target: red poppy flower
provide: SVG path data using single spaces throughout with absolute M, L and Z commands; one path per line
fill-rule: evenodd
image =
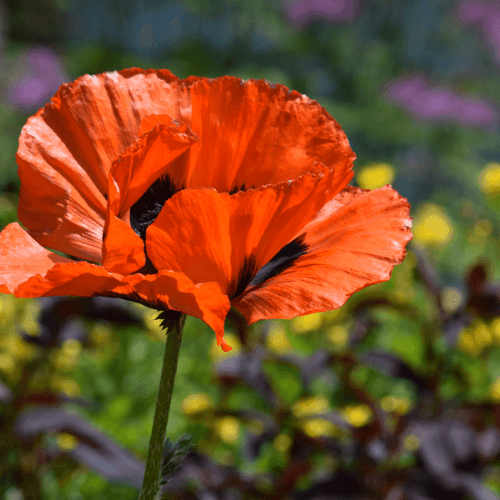
M 406 243 L 411 239 L 408 202 L 388 186 L 370 192 L 348 186 L 355 156 L 339 124 L 317 103 L 295 91 L 259 80 L 244 81 L 232 77 L 179 79 L 166 70 L 128 70 L 83 77 L 62 86 L 49 103 L 30 118 L 22 131 L 17 156 L 21 186 L 18 215 L 26 230 L 15 222 L 0 232 L 0 291 L 22 297 L 61 295 L 126 297 L 166 311 L 178 311 L 200 318 L 215 330 L 219 346 L 230 349 L 223 339 L 225 317 L 232 303 L 250 323 L 266 318 L 288 318 L 339 307 L 357 290 L 389 278 L 393 266 L 404 259 Z M 43 247 L 68 253 L 73 259 L 60 256 Z

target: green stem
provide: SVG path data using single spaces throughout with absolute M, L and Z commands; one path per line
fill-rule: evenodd
M 186 315 L 182 314 L 179 320 L 173 327 L 167 335 L 166 346 L 156 406 L 153 423 L 144 478 L 139 500 L 154 500 L 160 485 L 160 471 L 163 447 L 165 438 L 171 400 L 174 384 L 183 329 Z

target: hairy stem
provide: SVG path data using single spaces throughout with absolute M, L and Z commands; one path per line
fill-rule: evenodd
M 186 315 L 182 314 L 179 319 L 171 329 L 167 335 L 166 346 L 157 399 L 144 478 L 139 500 L 154 500 L 160 485 L 160 471 L 163 448 L 168 420 L 171 400 L 174 384 L 182 335 Z

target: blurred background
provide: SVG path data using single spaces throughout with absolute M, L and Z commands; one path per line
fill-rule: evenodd
M 19 134 L 28 117 L 42 107 L 62 84 L 83 75 L 132 67 L 169 69 L 179 77 L 232 75 L 278 82 L 316 99 L 343 127 L 356 154 L 354 185 L 372 189 L 389 183 L 411 202 L 414 238 L 405 261 L 395 269 L 391 281 L 357 293 L 340 310 L 283 321 L 260 322 L 249 328 L 234 310 L 227 319 L 226 339 L 235 349 L 227 354 L 216 348 L 213 332 L 200 321 L 188 317 L 167 435 L 174 441 L 189 431 L 195 443 L 177 470 L 163 479 L 162 498 L 244 499 L 248 498 L 493 499 L 500 495 L 500 280 L 498 235 L 500 230 L 500 77 L 500 2 L 493 0 L 234 0 L 221 1 L 3 0 L 0 6 L 0 229 L 16 219 L 19 182 L 15 160 Z M 150 310 L 118 299 L 17 299 L 3 294 L 0 299 L 0 500 L 136 498 L 141 484 L 163 353 L 164 336 Z

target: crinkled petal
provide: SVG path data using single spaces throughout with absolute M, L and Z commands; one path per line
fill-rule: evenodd
M 204 283 L 196 285 L 183 273 L 168 271 L 160 271 L 158 274 L 149 275 L 136 274 L 124 277 L 122 283 L 112 291 L 115 293 L 129 295 L 136 292 L 143 301 L 161 304 L 165 307 L 199 318 L 212 328 L 216 332 L 217 343 L 225 350 L 231 350 L 224 340 L 224 322 L 230 307 L 230 303 L 228 297 L 222 293 L 218 283 Z
M 303 227 L 313 219 L 317 213 L 348 181 L 344 178 L 336 178 L 335 173 L 323 165 L 317 164 L 306 174 L 295 180 L 235 194 L 218 193 L 213 189 L 189 189 L 178 192 L 166 202 L 160 214 L 146 232 L 146 245 L 148 256 L 157 269 L 166 269 L 183 272 L 195 283 L 218 282 L 223 292 L 232 297 L 245 280 L 250 280 L 260 268 L 274 256 L 292 238 L 299 228 Z
M 71 260 L 49 251 L 42 247 L 17 223 L 10 223 L 0 234 L 0 293 L 13 293 L 16 287 L 38 273 L 44 274 L 58 263 L 69 262 L 74 262 Z
M 387 185 L 372 192 L 349 187 L 328 203 L 302 232 L 307 248 L 305 254 L 298 258 L 291 267 L 257 286 L 249 287 L 245 293 L 231 303 L 244 314 L 249 324 L 261 319 L 288 318 L 321 311 L 331 310 L 342 306 L 353 293 L 369 285 L 388 280 L 394 266 L 404 260 L 406 243 L 412 238 L 411 230 L 410 207 L 408 201 Z
M 105 216 L 108 175 L 112 163 L 138 136 L 141 120 L 148 115 L 166 113 L 172 116 L 182 115 L 178 98 L 182 98 L 176 84 L 179 79 L 166 70 L 141 70 L 132 68 L 118 73 L 105 73 L 93 76 L 85 75 L 71 83 L 62 85 L 50 102 L 30 119 L 22 130 L 17 158 L 21 183 L 18 217 L 32 237 L 43 246 L 96 262 L 102 263 L 102 238 Z
M 108 201 L 113 212 L 120 217 L 126 212 L 167 169 L 172 162 L 183 153 L 198 139 L 187 126 L 179 122 L 175 122 L 169 117 L 162 115 L 163 123 L 159 123 L 151 130 L 145 133 L 117 158 L 113 164 L 110 173 L 116 187 L 116 191 L 110 189 Z
M 191 118 L 186 122 L 200 139 L 190 150 L 190 172 L 187 181 L 180 179 L 186 187 L 214 187 L 220 192 L 233 192 L 243 187 L 248 188 L 277 183 L 296 178 L 307 172 L 314 161 L 321 162 L 335 171 L 338 178 L 346 178 L 355 157 L 347 139 L 339 124 L 316 102 L 303 95 L 280 84 L 272 85 L 263 80 L 251 80 L 245 81 L 232 77 L 222 77 L 215 79 L 199 79 L 191 85 Z

